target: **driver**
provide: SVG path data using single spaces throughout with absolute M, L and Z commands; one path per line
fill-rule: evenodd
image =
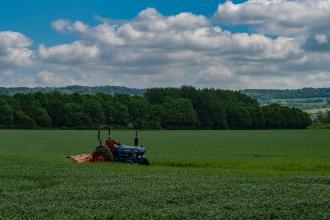
M 111 149 L 118 147 L 119 144 L 120 146 L 120 142 L 117 141 L 110 136 L 106 139 L 105 146 L 106 146 L 110 148 Z

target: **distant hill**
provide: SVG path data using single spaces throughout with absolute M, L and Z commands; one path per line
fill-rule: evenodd
M 251 89 L 241 90 L 241 92 L 260 101 L 268 101 L 274 99 L 287 99 L 308 98 L 317 98 L 321 97 L 326 98 L 330 98 L 330 88 L 305 88 L 301 89 L 284 90 L 272 89 Z
M 18 93 L 34 93 L 39 91 L 44 92 L 58 91 L 58 92 L 70 94 L 72 93 L 89 94 L 103 93 L 111 95 L 112 94 L 123 93 L 131 95 L 143 96 L 144 92 L 144 89 L 129 88 L 120 86 L 92 86 L 94 87 L 87 86 L 71 85 L 73 86 L 59 87 L 37 87 L 33 88 L 23 87 L 11 87 L 13 88 L 0 87 L 0 94 L 5 95 L 12 95 Z
M 286 106 L 299 108 L 305 110 L 313 110 L 313 112 L 323 111 L 330 107 L 330 88 L 305 88 L 301 89 L 292 90 L 262 89 L 250 89 L 242 90 L 241 92 L 251 97 L 256 99 L 262 105 L 266 105 L 272 103 L 277 103 Z

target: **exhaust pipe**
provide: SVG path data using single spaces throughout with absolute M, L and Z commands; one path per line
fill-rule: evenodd
M 137 131 L 136 130 L 136 135 L 134 139 L 134 146 L 138 146 L 139 142 L 139 140 L 137 135 Z

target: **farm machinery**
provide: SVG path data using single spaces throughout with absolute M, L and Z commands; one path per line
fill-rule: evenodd
M 143 145 L 139 146 L 139 139 L 137 135 L 137 130 L 134 139 L 134 146 L 129 146 L 118 143 L 115 147 L 110 147 L 105 144 L 103 146 L 101 138 L 101 131 L 107 128 L 108 132 L 108 136 L 111 137 L 111 129 L 109 125 L 103 125 L 98 128 L 98 140 L 99 144 L 96 148 L 93 153 L 82 154 L 73 156 L 69 156 L 77 163 L 96 162 L 104 162 L 108 161 L 128 163 L 135 163 L 143 165 L 150 165 L 149 160 L 145 156 L 146 151 Z

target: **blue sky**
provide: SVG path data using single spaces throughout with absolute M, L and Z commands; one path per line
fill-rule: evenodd
M 83 0 L 59 0 L 55 1 L 29 0 L 3 0 L 0 9 L 0 86 L 60 86 L 72 84 L 93 85 L 119 85 L 137 87 L 193 85 L 199 87 L 212 87 L 228 89 L 259 88 L 281 88 L 324 87 L 330 86 L 330 13 L 330 0 L 242 0 L 238 1 L 194 0 Z

